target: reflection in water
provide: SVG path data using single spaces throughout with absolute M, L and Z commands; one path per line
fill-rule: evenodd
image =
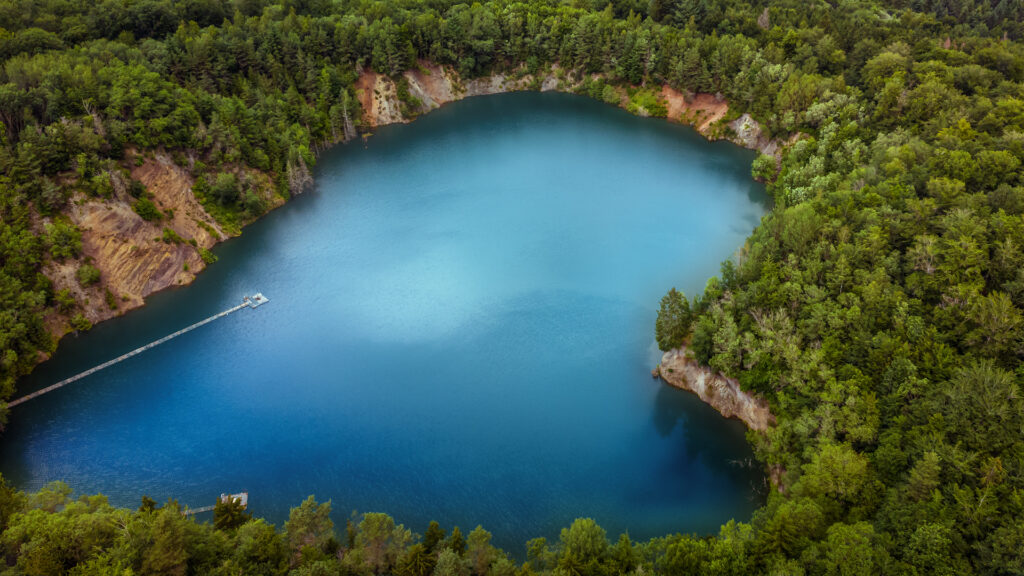
M 764 496 L 766 488 L 766 479 L 761 472 L 761 464 L 750 454 L 738 453 L 733 446 L 745 437 L 746 427 L 739 419 L 730 419 L 724 422 L 721 414 L 701 400 L 696 394 L 675 388 L 659 380 L 660 387 L 654 399 L 652 420 L 654 427 L 662 438 L 672 438 L 678 428 L 682 441 L 679 450 L 681 460 L 698 460 L 711 469 L 716 476 L 733 477 L 740 471 L 753 493 L 750 497 L 752 501 Z

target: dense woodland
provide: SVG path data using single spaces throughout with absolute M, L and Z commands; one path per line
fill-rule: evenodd
M 670 85 L 683 91 L 720 93 L 730 102 L 730 118 L 748 111 L 776 138 L 801 135 L 780 160 L 761 156 L 752 173 L 767 182 L 776 206 L 741 249 L 691 302 L 673 291 L 662 304 L 657 339 L 665 347 L 686 343 L 698 359 L 768 398 L 779 425 L 749 438 L 763 464 L 779 472 L 780 488 L 752 518 L 724 525 L 718 535 L 671 535 L 638 544 L 622 536 L 614 542 L 592 521 L 578 520 L 555 542 L 532 540 L 514 561 L 492 547 L 482 527 L 466 535 L 431 525 L 421 537 L 382 514 L 354 516 L 344 530 L 334 528 L 325 505 L 305 501 L 280 530 L 223 505 L 210 525 L 183 518 L 175 505 L 144 502 L 138 512 L 112 508 L 102 496 L 74 498 L 58 483 L 30 496 L 0 485 L 0 551 L 7 574 L 625 574 L 1024 574 L 1024 168 L 1024 3 L 1020 0 L 863 0 L 751 2 L 743 0 L 497 0 L 470 4 L 444 0 L 0 0 L 0 398 L 10 398 L 17 378 L 56 345 L 42 322 L 46 313 L 61 313 L 75 328 L 88 328 L 73 299 L 54 290 L 41 268 L 48 261 L 79 257 L 81 234 L 62 213 L 73 195 L 107 197 L 124 179 L 126 150 L 167 149 L 196 177 L 196 193 L 213 216 L 229 224 L 251 220 L 266 208 L 236 176 L 240 165 L 271 174 L 282 197 L 307 175 L 317 151 L 336 141 L 361 116 L 353 85 L 361 69 L 396 76 L 422 59 L 454 67 L 465 79 L 498 71 L 527 74 L 557 64 L 565 74 L 591 78 L 579 90 L 599 98 L 611 87 Z M 140 215 L 152 213 L 143 190 L 131 185 Z M 85 268 L 80 280 L 95 281 L 96 273 Z

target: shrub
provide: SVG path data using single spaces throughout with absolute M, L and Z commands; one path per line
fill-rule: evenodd
M 136 198 L 143 198 L 146 196 L 147 190 L 146 186 L 139 181 L 132 179 L 129 185 L 129 191 L 132 196 Z
M 206 231 L 210 236 L 216 240 L 220 240 L 221 236 L 215 228 L 206 222 L 201 220 L 196 220 L 196 223 Z
M 213 197 L 219 204 L 224 205 L 233 203 L 239 198 L 240 188 L 238 179 L 234 174 L 221 172 L 217 175 L 213 184 L 209 189 Z
M 163 215 L 152 201 L 143 197 L 133 203 L 133 210 L 142 218 L 147 221 L 156 221 L 162 219 Z
M 261 214 L 265 211 L 265 207 L 261 198 L 252 191 L 250 190 L 245 193 L 244 198 L 244 204 L 246 211 L 255 216 Z
M 68 289 L 63 289 L 54 294 L 54 299 L 60 312 L 65 313 L 69 312 L 75 306 L 75 299 L 70 293 Z
M 609 85 L 605 85 L 601 93 L 601 100 L 609 104 L 618 105 L 620 102 L 620 96 L 618 92 L 614 87 Z
M 666 104 L 658 93 L 650 89 L 641 89 L 634 92 L 630 97 L 628 108 L 629 112 L 640 115 L 663 118 L 667 116 L 667 109 Z
M 72 223 L 61 220 L 59 220 L 51 224 L 45 225 L 46 237 L 46 243 L 53 258 L 57 260 L 61 260 L 71 257 L 76 257 L 82 250 L 81 233 Z
M 82 185 L 83 189 L 88 195 L 96 197 L 109 198 L 113 196 L 113 188 L 108 171 L 104 171 L 93 175 L 87 180 L 83 180 Z
M 92 323 L 81 313 L 77 313 L 71 320 L 71 325 L 74 330 L 79 331 L 86 331 L 91 329 Z
M 774 156 L 762 154 L 753 161 L 751 172 L 754 179 L 760 182 L 773 182 L 777 174 L 777 162 Z
M 402 114 L 407 118 L 416 115 L 422 106 L 422 102 L 409 92 L 409 87 L 408 80 L 403 76 L 396 84 L 396 95 L 399 101 Z
M 102 273 L 95 267 L 88 264 L 84 264 L 80 266 L 76 272 L 76 277 L 79 283 L 84 287 L 90 286 L 99 282 Z
M 212 264 L 217 261 L 218 257 L 205 248 L 199 247 L 197 251 L 204 263 L 208 264 Z
M 178 244 L 183 243 L 184 239 L 173 230 L 167 227 L 163 227 L 163 234 L 161 240 L 166 243 L 171 244 L 169 243 Z

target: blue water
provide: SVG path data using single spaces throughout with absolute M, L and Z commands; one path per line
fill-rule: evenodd
M 370 140 L 341 146 L 321 158 L 315 187 L 215 249 L 220 260 L 188 287 L 154 295 L 146 307 L 63 342 L 56 356 L 20 384 L 23 391 L 54 382 L 233 305 L 245 294 L 261 290 L 272 302 L 255 310 L 245 309 L 66 388 L 14 409 L 2 445 L 0 473 L 20 487 L 32 490 L 51 480 L 67 480 L 78 492 L 108 494 L 114 504 L 135 506 L 143 494 L 196 506 L 210 504 L 220 492 L 249 491 L 252 511 L 278 524 L 310 493 L 333 503 L 337 524 L 352 511 L 385 511 L 421 534 L 431 519 L 468 530 L 480 523 L 494 533 L 496 543 L 520 556 L 528 537 L 553 537 L 577 516 L 592 516 L 613 535 L 626 530 L 639 539 L 677 531 L 707 533 L 732 518 L 747 519 L 760 502 L 761 471 L 736 464 L 752 457 L 741 422 L 724 419 L 693 396 L 650 379 L 659 356 L 652 338 L 658 300 L 671 285 L 694 295 L 742 243 L 764 212 L 763 189 L 748 178 L 752 154 L 725 143 L 709 144 L 687 128 L 636 117 L 590 100 L 559 94 L 520 93 L 467 100 L 442 108 L 409 125 L 381 128 Z

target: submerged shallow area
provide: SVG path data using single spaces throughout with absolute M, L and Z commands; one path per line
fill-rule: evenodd
M 761 502 L 762 474 L 752 461 L 741 422 L 724 419 L 695 397 L 652 380 L 648 373 L 660 357 L 652 338 L 658 300 L 670 285 L 694 295 L 740 245 L 765 211 L 763 189 L 748 177 L 753 153 L 726 143 L 708 143 L 688 128 L 634 116 L 594 101 L 562 94 L 518 93 L 465 100 L 329 152 L 319 162 L 316 187 L 215 249 L 220 260 L 190 286 L 152 296 L 146 307 L 62 342 L 59 352 L 20 384 L 22 392 L 50 384 L 236 304 L 242 296 L 261 290 L 272 302 L 255 310 L 245 309 L 12 411 L 0 454 L 0 473 L 21 488 L 34 489 L 51 480 L 66 480 L 79 492 L 104 492 L 117 505 L 135 506 L 143 494 L 196 507 L 211 504 L 219 493 L 247 490 L 254 513 L 278 524 L 309 494 L 331 502 L 341 525 L 351 510 L 387 512 L 419 533 L 431 519 L 468 530 L 480 524 L 495 534 L 495 543 L 519 555 L 529 537 L 553 537 L 576 516 L 592 516 L 613 535 L 626 530 L 637 539 L 673 532 L 712 532 L 731 518 L 746 519 Z

